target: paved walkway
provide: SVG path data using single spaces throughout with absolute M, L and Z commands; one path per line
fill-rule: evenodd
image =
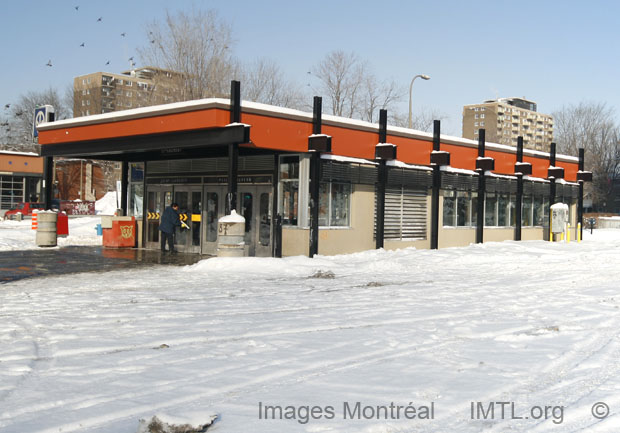
M 207 257 L 196 254 L 162 254 L 158 251 L 138 249 L 114 249 L 99 247 L 74 247 L 0 252 L 0 284 L 27 278 L 83 272 L 97 272 L 136 267 L 142 267 L 160 265 L 180 266 L 193 264 Z

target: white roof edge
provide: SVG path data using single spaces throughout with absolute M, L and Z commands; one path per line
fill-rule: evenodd
M 230 109 L 230 100 L 222 98 L 209 98 L 133 109 L 62 120 L 38 125 L 38 129 L 43 131 L 75 126 L 82 126 L 118 120 L 128 120 L 160 115 L 179 113 L 199 109 L 217 108 Z M 311 122 L 313 118 L 312 113 L 248 101 L 241 101 L 242 112 L 262 114 L 271 116 Z M 351 127 L 355 129 L 378 133 L 379 124 L 356 119 L 352 119 L 323 114 L 322 119 L 323 125 Z M 402 127 L 388 125 L 388 133 L 401 137 L 432 141 L 434 134 Z M 440 134 L 441 143 L 463 145 L 469 147 L 478 147 L 478 142 L 474 140 Z M 489 142 L 485 144 L 488 150 L 493 150 L 516 153 L 516 147 Z M 540 157 L 548 157 L 549 153 L 524 148 L 524 155 Z M 567 162 L 579 162 L 578 157 L 556 154 L 556 160 Z
M 26 156 L 37 157 L 41 156 L 37 153 L 31 152 L 20 152 L 16 151 L 0 150 L 0 154 L 4 154 L 20 156 Z

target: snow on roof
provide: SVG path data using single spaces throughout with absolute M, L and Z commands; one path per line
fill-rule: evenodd
M 402 168 L 421 170 L 428 171 L 433 171 L 433 169 L 427 166 L 417 165 L 408 164 L 401 161 L 395 160 L 389 160 L 391 161 L 387 161 L 386 165 L 391 166 Z
M 476 175 L 478 174 L 475 170 L 462 169 L 449 166 L 441 166 L 439 170 L 454 173 L 472 175 Z
M 321 159 L 323 159 L 341 162 L 345 162 L 363 164 L 377 165 L 377 163 L 373 161 L 359 158 L 341 156 L 339 155 L 325 154 L 321 153 Z

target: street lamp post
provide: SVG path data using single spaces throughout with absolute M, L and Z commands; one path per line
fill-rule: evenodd
M 429 80 L 430 76 L 424 74 L 421 74 L 414 76 L 412 80 L 411 79 L 409 94 L 409 103 L 408 124 L 408 128 L 411 129 L 412 127 L 412 90 L 413 84 L 416 78 L 421 78 L 424 80 Z

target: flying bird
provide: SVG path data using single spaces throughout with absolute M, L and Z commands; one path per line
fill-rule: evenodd
M 47 62 L 46 66 L 51 67 L 52 67 L 52 63 L 51 59 Z
M 133 55 L 132 57 L 129 58 L 128 61 L 132 62 L 134 59 Z
M 21 111 L 16 112 L 15 115 L 18 116 L 18 117 L 23 115 L 23 111 L 19 110 Z
M 126 33 L 124 32 L 120 34 L 122 35 L 120 36 L 125 37 L 126 35 Z
M 155 42 L 155 40 L 154 39 L 150 41 L 153 45 Z
M 110 63 L 109 59 L 105 64 L 105 65 L 109 65 Z
M 102 22 L 102 17 L 99 17 L 97 20 L 97 22 Z
M 85 43 L 83 41 L 80 45 L 80 47 L 85 47 Z
M 74 7 L 77 12 L 79 8 L 79 5 Z
M 6 103 L 8 104 L 5 104 L 5 109 L 8 109 L 9 108 L 11 104 L 10 103 Z

